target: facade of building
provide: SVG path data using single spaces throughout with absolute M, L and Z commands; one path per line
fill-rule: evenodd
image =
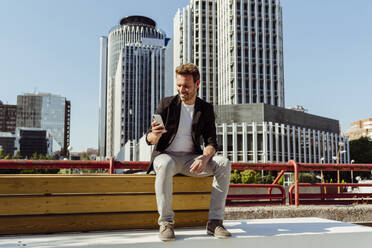
M 62 154 L 67 154 L 67 150 L 70 140 L 70 111 L 71 113 L 70 101 L 67 101 L 65 97 L 54 95 L 47 93 L 29 93 L 17 96 L 17 127 L 34 128 L 40 128 L 48 131 L 54 140 L 55 140 L 62 151 Z
M 323 117 L 313 115 L 297 111 L 260 103 L 260 104 L 227 105 L 217 106 L 216 111 L 216 115 L 218 142 L 220 148 L 218 153 L 229 158 L 231 161 L 244 162 L 286 162 L 293 159 L 301 163 L 336 163 L 335 158 L 340 150 L 340 163 L 350 163 L 349 139 L 339 134 L 339 121 Z
M 105 156 L 106 152 L 106 124 L 106 93 L 107 71 L 107 37 L 100 37 L 100 67 L 99 90 L 99 112 L 98 135 L 98 152 L 99 156 Z
M 218 68 L 218 44 L 217 9 L 217 1 L 213 0 L 191 0 L 189 5 L 180 10 L 178 10 L 174 18 L 174 68 L 180 64 L 189 63 L 193 63 L 197 65 L 200 71 L 200 80 L 199 97 L 215 105 L 219 104 L 218 91 L 219 87 Z
M 10 132 L 14 134 L 16 129 L 17 105 L 11 105 L 3 104 L 0 100 L 0 132 Z
M 198 96 L 215 105 L 218 138 L 221 145 L 219 153 L 229 157 L 231 161 L 254 162 L 285 162 L 291 159 L 301 162 L 324 162 L 333 163 L 338 151 L 341 151 L 340 162 L 350 162 L 348 139 L 340 135 L 338 120 L 307 114 L 305 109 L 285 110 L 283 54 L 282 8 L 279 0 L 191 0 L 189 5 L 176 13 L 174 20 L 174 68 L 180 64 L 190 62 L 197 64 L 201 73 L 201 88 Z
M 130 16 L 122 19 L 119 25 L 111 29 L 106 42 L 105 38 L 101 38 L 101 78 L 100 109 L 105 105 L 105 111 L 100 112 L 99 146 L 101 157 L 116 157 L 123 149 L 125 143 L 129 142 L 136 143 L 140 137 L 144 134 L 151 122 L 151 115 L 154 111 L 160 99 L 165 96 L 165 49 L 167 40 L 165 33 L 156 27 L 156 23 L 152 19 L 141 16 Z M 136 157 L 136 153 L 132 151 L 130 157 L 132 158 Z M 105 51 L 108 55 L 106 60 Z M 105 125 L 102 124 L 106 118 Z
M 4 157 L 8 155 L 9 155 L 9 157 L 13 156 L 15 151 L 15 134 L 13 134 L 10 132 L 0 132 L 0 148 L 1 152 Z
M 367 119 L 355 121 L 350 124 L 350 130 L 344 134 L 344 135 L 349 137 L 349 140 L 354 140 L 358 139 L 362 137 L 368 137 L 372 139 L 372 118 L 367 118 Z
M 279 0 L 236 0 L 230 1 L 218 0 L 218 73 L 220 93 L 219 94 L 219 104 L 264 103 L 282 107 L 285 107 L 284 92 L 283 46 L 282 31 L 282 11 Z
M 264 103 L 284 107 L 284 79 L 283 56 L 282 21 L 282 12 L 279 0 L 234 0 L 230 1 L 220 0 L 191 0 L 189 5 L 176 13 L 174 20 L 174 67 L 184 63 L 191 62 L 198 65 L 201 75 L 201 86 L 199 90 L 199 97 L 215 105 L 222 104 Z
M 21 127 L 21 128 L 17 127 L 16 131 L 16 135 L 15 146 L 17 151 L 20 151 L 20 155 L 25 158 L 31 158 L 34 153 L 45 155 L 49 154 L 50 156 L 52 153 L 52 138 L 51 134 L 47 130 L 40 128 L 25 128 Z

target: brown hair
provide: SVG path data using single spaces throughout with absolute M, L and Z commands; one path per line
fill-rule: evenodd
M 200 74 L 198 68 L 195 64 L 189 63 L 187 64 L 183 64 L 176 67 L 175 73 L 181 75 L 192 75 L 193 77 L 194 83 L 196 83 L 196 81 L 200 79 Z

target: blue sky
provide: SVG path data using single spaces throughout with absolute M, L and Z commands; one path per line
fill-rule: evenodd
M 66 0 L 62 1 L 42 0 L 0 0 L 0 99 L 5 103 L 16 104 L 16 95 L 37 91 L 62 95 L 71 100 L 71 142 L 74 151 L 82 151 L 89 147 L 97 148 L 99 71 L 99 37 L 108 34 L 109 29 L 118 23 L 122 17 L 130 15 L 145 15 L 155 20 L 160 28 L 166 32 L 169 37 L 173 37 L 173 18 L 177 9 L 187 5 L 190 0 Z M 372 111 L 368 101 L 372 92 L 372 34 L 371 30 L 372 18 L 372 1 L 368 0 L 351 1 L 347 0 L 282 0 L 284 41 L 284 64 L 286 107 L 302 105 L 313 114 L 340 120 L 343 131 L 347 130 L 351 121 L 372 117 Z

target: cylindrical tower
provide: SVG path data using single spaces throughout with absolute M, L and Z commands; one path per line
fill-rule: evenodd
M 115 77 L 116 69 L 120 53 L 123 47 L 127 44 L 143 44 L 143 38 L 161 39 L 165 39 L 166 35 L 164 32 L 156 28 L 156 22 L 148 17 L 140 16 L 129 16 L 121 19 L 118 25 L 114 27 L 109 31 L 108 40 L 108 78 Z

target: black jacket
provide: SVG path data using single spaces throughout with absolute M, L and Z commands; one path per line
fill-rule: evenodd
M 197 97 L 194 107 L 194 113 L 192 123 L 192 137 L 194 144 L 194 152 L 197 154 L 202 154 L 201 143 L 201 138 L 203 138 L 204 146 L 212 145 L 217 151 L 215 117 L 213 105 Z M 181 100 L 177 94 L 176 96 L 166 97 L 162 99 L 155 112 L 157 114 L 161 115 L 167 132 L 162 135 L 158 143 L 154 147 L 151 158 L 150 165 L 147 172 L 149 173 L 153 168 L 153 162 L 156 156 L 164 152 L 166 149 L 172 142 L 176 135 L 178 128 L 180 118 L 181 104 Z M 148 133 L 151 132 L 151 125 L 146 134 L 146 140 L 149 145 L 151 145 L 147 140 Z

